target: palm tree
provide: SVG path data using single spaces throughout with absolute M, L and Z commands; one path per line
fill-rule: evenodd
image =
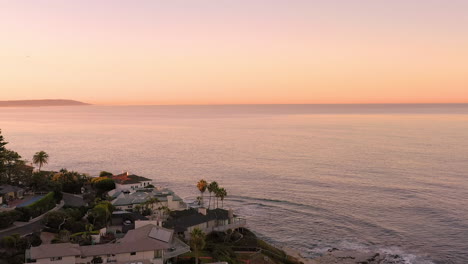
M 201 194 L 201 203 L 204 208 L 204 204 L 203 200 L 204 196 L 204 192 L 206 191 L 208 185 L 206 181 L 203 179 L 202 179 L 197 183 L 197 187 Z
M 153 216 L 154 210 L 154 204 L 160 203 L 159 199 L 155 197 L 152 197 L 150 198 L 143 203 L 145 204 L 147 209 L 150 209 L 150 215 Z M 158 209 L 159 211 L 159 208 Z
M 33 163 L 37 165 L 39 165 L 39 172 L 44 164 L 48 164 L 49 156 L 45 151 L 38 151 L 33 157 Z
M 194 228 L 190 234 L 190 245 L 191 247 L 195 253 L 196 263 L 197 264 L 199 263 L 199 256 L 200 252 L 205 246 L 205 242 L 206 234 L 199 228 Z
M 224 198 L 227 196 L 227 192 L 225 188 L 220 188 L 219 191 L 219 196 L 222 202 L 222 207 L 223 209 L 223 204 Z
M 216 199 L 216 208 L 220 207 L 219 206 L 219 199 L 221 196 L 221 188 L 217 187 L 214 191 L 214 192 Z
M 210 195 L 209 198 L 210 198 L 209 200 L 209 204 L 208 208 L 210 208 L 211 204 L 211 193 L 215 191 L 218 187 L 218 183 L 215 181 L 211 182 L 207 187 L 207 188 Z

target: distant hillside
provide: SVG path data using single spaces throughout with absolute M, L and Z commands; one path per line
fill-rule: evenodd
M 0 101 L 0 107 L 31 107 L 52 106 L 70 106 L 89 105 L 89 104 L 77 101 L 72 100 L 52 99 L 46 99 L 44 100 L 20 100 L 4 101 Z

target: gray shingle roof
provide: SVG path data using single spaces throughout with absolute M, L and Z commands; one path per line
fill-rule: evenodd
M 15 186 L 4 184 L 5 185 L 0 185 L 0 193 L 1 195 L 6 194 L 12 192 L 16 192 L 20 190 L 23 190 L 23 188 Z
M 179 211 L 173 211 L 170 218 L 165 222 L 163 226 L 167 228 L 171 228 L 175 230 L 175 232 L 181 232 L 186 231 L 188 227 L 195 226 L 213 220 L 225 220 L 229 219 L 229 214 L 228 210 L 218 208 L 216 209 L 208 210 L 206 215 L 199 213 L 198 210 L 192 208 L 187 210 Z
M 76 256 L 81 254 L 80 247 L 79 245 L 70 243 L 62 243 L 60 244 L 44 244 L 37 247 L 31 247 L 31 258 L 34 259 L 39 259 L 55 257 Z
M 171 247 L 173 232 L 174 231 L 150 224 L 133 230 L 130 230 L 123 238 L 112 244 L 107 244 L 87 246 L 80 246 L 76 244 L 67 243 L 55 244 L 46 244 L 35 247 L 31 247 L 31 259 L 40 259 L 53 257 L 76 256 L 93 256 L 109 254 L 114 254 L 135 252 L 161 250 L 167 249 Z M 159 239 L 150 237 L 150 234 L 156 233 L 159 228 L 166 234 L 170 234 L 170 238 L 164 237 L 168 242 L 163 241 Z
M 173 196 L 173 201 L 182 201 L 182 199 L 178 196 L 171 190 L 167 189 L 159 190 L 150 188 L 146 189 L 139 189 L 135 192 L 125 195 L 121 195 L 111 203 L 115 206 L 121 206 L 139 204 L 143 203 L 147 200 L 151 198 L 156 198 L 162 202 L 167 202 L 167 196 Z

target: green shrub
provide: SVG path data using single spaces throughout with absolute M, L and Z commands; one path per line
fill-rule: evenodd
M 0 228 L 4 228 L 8 227 L 13 224 L 13 222 L 17 221 L 18 219 L 19 221 L 22 216 L 22 213 L 15 210 L 10 211 L 2 212 L 0 214 Z
M 60 191 L 54 191 L 53 195 L 55 200 L 56 204 L 60 203 L 60 201 L 61 201 L 63 197 L 63 193 Z
M 21 221 L 28 221 L 32 218 L 39 216 L 48 211 L 56 206 L 56 204 L 54 196 L 54 192 L 49 192 L 49 193 L 40 199 L 29 205 L 24 207 L 14 209 L 22 213 Z
M 115 182 L 113 179 L 105 178 L 104 179 L 98 180 L 93 183 L 95 189 L 97 190 L 99 196 L 106 192 L 111 190 L 115 189 Z

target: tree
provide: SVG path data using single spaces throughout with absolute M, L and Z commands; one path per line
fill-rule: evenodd
M 206 190 L 208 185 L 207 182 L 203 179 L 202 179 L 197 183 L 197 187 L 201 194 L 201 203 L 204 208 L 204 203 L 203 199 L 204 197 L 204 193 Z
M 70 237 L 71 233 L 70 231 L 63 229 L 65 230 L 60 230 L 58 234 L 58 238 L 63 242 L 68 242 L 70 241 Z
M 112 179 L 101 177 L 103 178 L 94 178 L 92 181 L 93 184 L 97 191 L 99 195 L 102 195 L 104 193 L 113 189 L 115 189 L 115 181 Z
M 7 183 L 11 183 L 12 181 L 12 175 L 16 166 L 23 163 L 20 159 L 21 157 L 17 152 L 6 149 L 3 152 L 3 165 L 7 178 Z
M 43 165 L 48 164 L 49 159 L 49 155 L 44 151 L 38 151 L 33 157 L 33 162 L 35 165 L 39 165 L 39 171 L 40 171 Z
M 207 187 L 207 188 L 210 195 L 209 198 L 209 204 L 208 208 L 210 208 L 211 204 L 211 193 L 215 191 L 217 188 L 218 190 L 218 183 L 215 181 L 211 182 Z
M 216 199 L 216 208 L 220 207 L 217 205 L 219 205 L 218 203 L 219 199 L 221 196 L 220 190 L 221 190 L 218 186 L 214 191 L 214 192 Z
M 0 152 L 4 151 L 5 149 L 5 145 L 9 143 L 4 141 L 4 137 L 3 137 L 1 129 L 0 130 Z
M 109 177 L 113 176 L 113 174 L 109 172 L 105 171 L 101 171 L 99 175 L 99 177 Z
M 21 160 L 21 157 L 16 151 L 8 150 L 5 146 L 9 143 L 5 141 L 0 129 L 0 181 L 5 182 L 11 183 L 12 179 L 15 175 L 20 165 L 24 165 L 24 161 Z
M 95 205 L 93 209 L 91 209 L 88 215 L 92 220 L 94 227 L 96 223 L 102 227 L 107 226 L 109 220 L 114 209 L 113 205 L 110 202 L 106 201 L 101 201 Z
M 194 228 L 190 234 L 190 245 L 194 252 L 195 253 L 196 263 L 197 264 L 199 263 L 199 257 L 200 251 L 205 247 L 206 241 L 205 243 L 206 235 L 200 228 Z
M 67 220 L 71 219 L 71 218 L 65 211 L 61 210 L 57 211 L 53 211 L 46 214 L 43 219 L 43 223 L 47 226 L 55 229 L 60 230 Z
M 224 199 L 227 195 L 227 192 L 225 188 L 221 188 L 218 190 L 219 194 L 219 198 L 221 199 L 222 203 L 222 209 L 224 205 L 223 203 Z
M 16 246 L 17 241 L 16 241 L 15 237 L 11 236 L 4 236 L 1 240 L 1 242 L 2 246 L 9 249 L 17 247 Z
M 83 186 L 88 180 L 88 176 L 74 171 L 69 171 L 65 169 L 61 169 L 60 172 L 56 173 L 52 176 L 52 180 L 56 182 L 61 184 L 63 192 L 72 193 L 81 193 L 81 189 Z

